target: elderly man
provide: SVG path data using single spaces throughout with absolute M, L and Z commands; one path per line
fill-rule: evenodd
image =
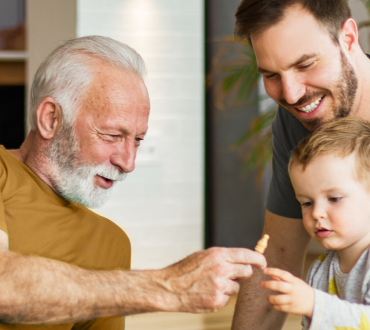
M 257 59 L 258 71 L 262 73 L 267 94 L 280 105 L 273 126 L 273 173 L 268 197 L 264 231 L 271 235 L 267 259 L 270 266 L 285 269 L 300 277 L 309 239 L 301 220 L 301 210 L 293 192 L 287 171 L 287 166 L 291 152 L 300 141 L 317 127 L 336 118 L 351 115 L 370 120 L 370 61 L 359 45 L 357 27 L 351 16 L 346 0 L 243 0 L 236 14 L 236 36 L 250 42 L 254 49 Z M 269 293 L 259 289 L 262 276 L 260 272 L 243 283 L 242 291 L 239 295 L 232 329 L 280 329 L 286 315 L 273 309 L 266 298 Z
M 146 312 L 163 311 L 201 312 L 214 310 L 226 304 L 230 296 L 240 289 L 236 279 L 251 276 L 251 264 L 263 269 L 267 263 L 262 255 L 245 249 L 212 249 L 196 253 L 178 263 L 161 270 L 145 271 L 130 271 L 130 243 L 124 232 L 117 225 L 85 208 L 99 206 L 105 202 L 114 183 L 124 178 L 125 174 L 134 170 L 136 152 L 148 129 L 149 99 L 143 79 L 145 67 L 141 57 L 130 47 L 108 38 L 95 36 L 72 40 L 62 45 L 49 55 L 37 71 L 31 90 L 30 124 L 31 130 L 20 149 L 8 151 L 0 147 L 0 311 L 1 329 L 19 329 L 28 328 L 27 324 L 48 324 L 47 329 L 122 329 L 125 325 L 123 315 Z

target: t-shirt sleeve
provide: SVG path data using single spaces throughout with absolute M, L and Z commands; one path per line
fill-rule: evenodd
M 267 209 L 271 212 L 278 215 L 290 218 L 302 219 L 300 204 L 295 197 L 294 191 L 288 173 L 288 166 L 291 154 L 294 149 L 304 137 L 306 137 L 309 133 L 298 120 L 291 115 L 286 109 L 279 107 L 276 116 L 272 125 L 272 138 L 273 152 L 272 173 L 266 205 Z
M 8 233 L 5 214 L 5 209 L 3 200 L 3 196 L 2 192 L 6 179 L 6 174 L 7 174 L 2 162 L 0 161 L 0 230 L 4 231 L 4 232 Z
M 4 204 L 2 199 L 1 192 L 0 195 L 0 230 L 4 231 L 6 233 L 8 232 L 7 229 L 6 221 L 5 216 Z
M 337 256 L 337 252 L 333 250 L 328 250 L 316 259 L 309 271 L 308 276 L 308 284 L 314 288 L 314 306 L 312 318 L 303 317 L 303 330 L 351 329 L 370 329 L 370 270 L 369 249 L 363 253 L 347 277 L 345 287 L 342 294 L 345 297 L 339 298 L 338 288 L 335 278 L 335 261 Z
M 369 329 L 370 323 L 370 306 L 365 304 L 353 303 L 340 299 L 338 296 L 327 293 L 320 290 L 315 289 L 315 297 L 314 310 L 309 328 L 306 329 L 313 330 L 342 329 Z

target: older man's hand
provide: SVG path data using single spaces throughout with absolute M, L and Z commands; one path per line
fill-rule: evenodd
M 266 267 L 266 259 L 262 254 L 243 248 L 210 248 L 210 249 L 194 253 L 183 260 L 159 271 L 162 275 L 156 280 L 161 279 L 159 283 L 166 292 L 168 293 L 163 301 L 165 305 L 161 309 L 168 311 L 176 311 L 198 313 L 214 311 L 226 305 L 230 299 L 230 295 L 238 293 L 239 289 L 238 279 L 243 279 L 251 276 L 253 272 L 252 265 L 262 269 Z

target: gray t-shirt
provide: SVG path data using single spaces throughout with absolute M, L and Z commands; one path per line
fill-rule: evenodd
M 286 217 L 300 219 L 302 218 L 301 207 L 295 196 L 288 172 L 288 165 L 292 152 L 302 139 L 304 139 L 309 133 L 299 121 L 285 109 L 280 105 L 272 125 L 273 160 L 272 169 L 272 176 L 269 189 L 266 206 L 269 211 L 275 214 Z
M 307 283 L 315 289 L 315 293 L 314 308 L 312 318 L 303 317 L 302 324 L 304 330 L 353 329 L 370 329 L 370 253 L 368 248 L 363 253 L 349 274 L 345 274 L 340 271 L 337 251 L 329 250 L 317 258 L 310 268 L 307 277 Z

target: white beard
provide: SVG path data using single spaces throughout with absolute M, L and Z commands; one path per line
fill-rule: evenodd
M 79 158 L 79 148 L 76 136 L 73 127 L 65 123 L 54 139 L 51 146 L 46 149 L 46 155 L 49 161 L 51 168 L 48 169 L 48 178 L 58 192 L 66 199 L 83 205 L 88 207 L 95 208 L 102 206 L 109 199 L 112 189 L 105 189 L 94 185 L 94 179 L 97 174 L 105 178 L 116 181 L 121 181 L 125 178 L 126 173 L 120 171 L 114 165 L 108 166 L 103 164 L 99 165 L 90 164 Z

